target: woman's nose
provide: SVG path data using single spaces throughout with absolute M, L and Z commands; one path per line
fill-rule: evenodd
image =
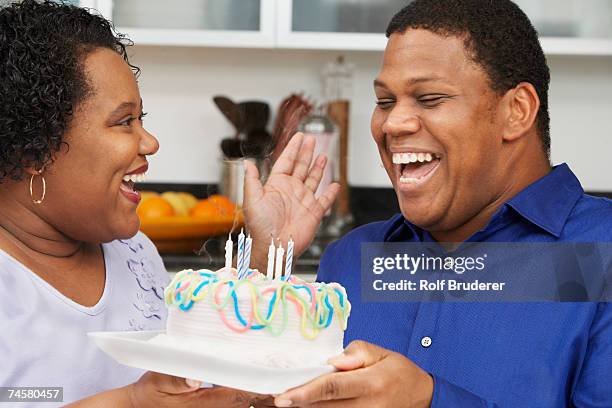
M 141 137 L 139 149 L 142 155 L 151 155 L 156 153 L 159 149 L 159 142 L 155 136 L 148 132 L 144 129 L 141 129 L 143 133 Z

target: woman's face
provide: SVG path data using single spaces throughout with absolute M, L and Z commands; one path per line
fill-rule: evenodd
M 40 215 L 58 230 L 72 239 L 87 242 L 104 242 L 133 236 L 139 228 L 139 220 L 135 211 L 140 199 L 139 193 L 133 190 L 133 183 L 124 181 L 125 176 L 145 174 L 148 166 L 146 155 L 154 154 L 159 148 L 159 142 L 142 127 L 142 102 L 133 72 L 121 56 L 109 49 L 98 49 L 88 54 L 84 61 L 84 69 L 92 92 L 75 110 L 71 124 L 63 139 L 67 143 L 55 155 L 55 161 L 45 169 L 44 174 L 47 184 L 47 194 L 44 202 L 39 208 Z

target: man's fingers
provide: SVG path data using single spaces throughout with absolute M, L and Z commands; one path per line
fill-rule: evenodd
M 252 406 L 255 408 L 275 408 L 276 406 L 274 403 L 274 397 L 267 395 L 269 396 L 261 396 L 263 397 L 254 402 L 252 402 Z
M 340 185 L 337 183 L 331 183 L 324 191 L 323 193 L 317 200 L 321 208 L 321 215 L 323 215 L 330 209 L 338 194 L 340 190 Z
M 202 402 L 201 406 L 208 407 L 222 407 L 226 408 L 239 407 L 241 408 L 250 406 L 253 401 L 257 399 L 257 395 L 247 392 L 224 387 L 217 387 L 207 390 L 202 390 L 200 396 Z
M 304 138 L 304 139 L 297 157 L 297 162 L 293 171 L 293 176 L 297 178 L 301 181 L 305 180 L 309 172 L 316 142 L 313 136 L 309 136 Z
M 328 362 L 340 370 L 353 370 L 358 368 L 371 366 L 388 356 L 391 352 L 385 349 L 364 341 L 357 340 L 350 343 L 341 355 L 334 357 Z
M 368 379 L 360 373 L 354 372 L 342 372 L 340 373 L 334 373 L 322 376 L 304 385 L 288 391 L 280 395 L 275 398 L 275 404 L 280 407 L 302 406 L 324 401 L 351 399 L 359 396 L 364 392 Z
M 302 145 L 303 139 L 303 134 L 298 132 L 291 139 L 277 160 L 271 170 L 270 175 L 280 174 L 284 174 L 291 175 L 293 171 L 298 154 Z
M 192 389 L 199 389 L 202 384 L 202 382 L 197 380 L 187 378 L 186 380 L 185 378 L 185 382 L 188 387 Z
M 257 168 L 254 163 L 249 160 L 245 160 L 244 163 L 245 168 L 244 185 L 244 205 L 246 209 L 250 203 L 259 200 L 263 196 L 264 192 L 262 184 L 259 178 L 259 172 Z
M 356 355 L 348 355 L 343 353 L 333 357 L 328 360 L 328 363 L 333 365 L 337 369 L 341 371 L 345 371 L 354 370 L 361 368 L 363 368 L 365 363 L 363 357 Z
M 323 175 L 327 162 L 327 158 L 324 154 L 320 154 L 316 158 L 304 183 L 307 188 L 314 193 L 317 189 L 319 185 Z
M 374 405 L 369 401 L 365 401 L 362 399 L 351 398 L 353 399 L 336 400 L 330 401 L 326 401 L 316 402 L 303 407 L 305 408 L 372 408 Z

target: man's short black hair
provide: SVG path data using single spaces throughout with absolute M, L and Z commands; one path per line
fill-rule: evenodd
M 402 33 L 409 29 L 424 29 L 443 36 L 456 36 L 465 38 L 465 47 L 472 59 L 484 69 L 490 80 L 490 87 L 500 95 L 522 82 L 531 83 L 535 88 L 540 100 L 540 106 L 536 121 L 544 152 L 548 158 L 550 154 L 550 120 L 548 110 L 548 94 L 550 75 L 545 56 L 538 39 L 538 34 L 527 16 L 516 4 L 509 0 L 414 0 L 394 16 L 388 26 L 386 33 L 388 38 L 395 33 Z
M 64 135 L 70 124 L 75 108 L 91 94 L 92 90 L 84 71 L 82 62 L 88 53 L 98 48 L 108 48 L 118 53 L 129 63 L 126 52 L 126 46 L 132 43 L 123 36 L 115 33 L 110 22 L 81 8 L 49 1 L 39 2 L 31 0 L 0 7 L 0 183 L 6 178 L 21 180 L 25 168 L 32 167 L 39 169 L 52 161 L 53 155 L 64 142 Z M 131 66 L 138 73 L 137 67 Z

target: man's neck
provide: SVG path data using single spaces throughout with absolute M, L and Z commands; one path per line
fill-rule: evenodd
M 527 187 L 536 181 L 547 175 L 551 170 L 551 166 L 547 160 L 540 154 L 531 158 L 532 165 L 522 169 L 514 170 L 512 179 L 514 183 L 508 184 L 505 189 L 501 191 L 484 207 L 476 214 L 461 225 L 451 230 L 443 231 L 428 231 L 437 242 L 456 243 L 464 242 L 477 232 L 486 227 L 496 212 L 500 207 Z M 528 164 L 529 162 L 529 157 L 523 157 Z

